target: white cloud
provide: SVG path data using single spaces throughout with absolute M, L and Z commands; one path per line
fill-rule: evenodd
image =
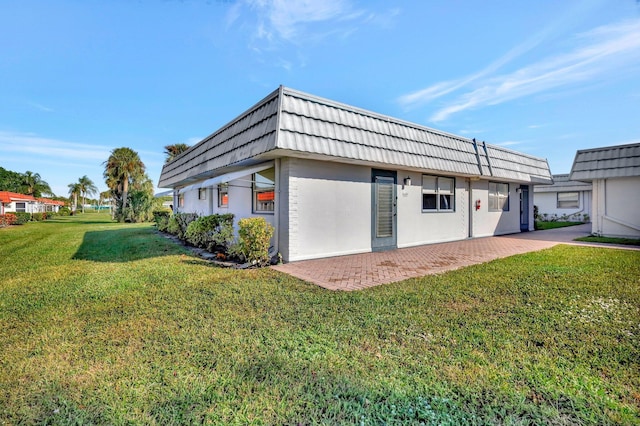
M 266 49 L 274 49 L 281 43 L 287 43 L 299 45 L 307 41 L 316 41 L 332 36 L 347 37 L 355 31 L 358 23 L 366 23 L 387 28 L 392 27 L 395 16 L 399 13 L 399 9 L 392 9 L 384 18 L 380 15 L 374 14 L 361 9 L 354 8 L 350 0 L 241 0 L 227 11 L 226 22 L 227 29 L 233 26 L 251 30 L 253 42 L 249 49 L 260 52 Z M 324 23 L 331 23 L 331 26 L 318 26 Z M 243 17 L 247 20 L 256 20 L 251 22 L 244 21 Z M 266 41 L 267 47 L 262 43 Z
M 405 107 L 411 107 L 424 104 L 434 99 L 441 97 L 464 87 L 478 80 L 495 72 L 510 62 L 532 50 L 549 38 L 559 27 L 561 22 L 566 22 L 566 17 L 561 17 L 552 23 L 531 36 L 523 42 L 511 49 L 505 54 L 478 72 L 462 78 L 448 81 L 440 82 L 426 88 L 402 96 L 398 98 L 398 102 Z
M 298 1 L 274 0 L 270 2 L 255 2 L 265 4 L 268 23 L 267 35 L 275 31 L 280 38 L 287 40 L 293 40 L 300 32 L 300 26 L 308 23 L 324 21 L 335 19 L 348 12 L 350 13 L 349 6 L 347 2 L 343 0 L 306 0 Z
M 511 146 L 520 145 L 524 142 L 518 141 L 503 141 L 505 142 L 492 143 L 495 145 L 506 147 Z
M 39 136 L 31 133 L 24 133 L 0 131 L 0 152 L 4 152 L 26 154 L 36 157 L 42 157 L 50 159 L 89 161 L 98 161 L 102 162 L 106 160 L 110 154 L 111 148 L 104 146 L 63 141 Z
M 41 104 L 36 102 L 28 101 L 27 104 L 32 107 L 38 110 L 45 112 L 54 112 L 54 110 L 53 109 Z
M 475 89 L 461 95 L 448 105 L 432 114 L 430 121 L 437 122 L 444 120 L 453 114 L 467 109 L 496 104 L 561 88 L 588 83 L 599 78 L 615 78 L 616 71 L 632 65 L 640 66 L 640 20 L 631 20 L 596 28 L 589 32 L 580 35 L 574 40 L 579 44 L 572 51 L 559 55 L 542 59 L 537 62 L 523 67 L 511 73 L 481 80 Z M 460 88 L 459 83 L 457 86 L 447 92 Z
M 42 136 L 32 133 L 0 130 L 0 165 L 6 169 L 22 172 L 29 170 L 40 173 L 44 180 L 48 182 L 55 194 L 63 195 L 67 194 L 67 183 L 76 181 L 79 176 L 87 174 L 99 188 L 103 188 L 102 174 L 104 170 L 104 164 L 115 147 L 96 144 L 72 142 Z M 158 180 L 158 176 L 164 162 L 164 155 L 161 150 L 155 151 L 133 148 L 140 156 L 146 167 L 147 173 L 155 185 Z

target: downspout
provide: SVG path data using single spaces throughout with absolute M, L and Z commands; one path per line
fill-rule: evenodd
M 275 198 L 276 200 L 274 204 L 274 244 L 272 253 L 270 253 L 270 257 L 277 256 L 279 252 L 279 244 L 280 222 L 280 206 L 279 208 L 281 194 L 280 187 L 280 158 L 276 158 L 274 161 L 275 175 Z
M 473 217 L 474 213 L 473 194 L 473 186 L 472 182 L 470 178 L 467 179 L 468 189 L 468 238 L 473 238 Z
M 175 214 L 179 211 L 178 210 L 179 190 L 174 189 L 173 194 L 173 214 Z

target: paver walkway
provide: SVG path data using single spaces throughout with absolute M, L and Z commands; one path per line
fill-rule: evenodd
M 548 248 L 561 243 L 584 245 L 595 245 L 572 242 L 574 238 L 589 235 L 591 228 L 590 224 L 577 226 L 494 237 L 488 237 L 384 251 L 295 262 L 273 266 L 277 270 L 316 284 L 331 290 L 357 290 L 416 277 L 448 271 L 471 265 L 509 256 Z

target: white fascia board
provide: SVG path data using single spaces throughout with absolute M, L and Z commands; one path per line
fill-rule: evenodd
M 192 185 L 186 187 L 179 190 L 179 193 L 183 193 L 195 189 L 214 187 L 219 184 L 229 182 L 237 179 L 241 177 L 249 175 L 274 167 L 274 161 L 270 161 L 248 168 L 228 173 L 217 176 Z

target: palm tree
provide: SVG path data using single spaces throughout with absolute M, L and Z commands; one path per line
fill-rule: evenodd
M 79 178 L 78 184 L 82 197 L 83 201 L 82 206 L 82 211 L 84 214 L 84 206 L 86 203 L 86 196 L 87 194 L 91 195 L 95 195 L 97 192 L 97 188 L 91 179 L 86 175 L 82 176 L 84 177 Z
M 70 183 L 72 184 L 68 184 L 69 192 L 70 197 L 72 201 L 72 212 L 76 212 L 77 206 L 78 198 L 81 192 L 80 185 L 79 183 Z
M 52 191 L 48 183 L 44 181 L 38 173 L 34 173 L 30 171 L 26 171 L 22 176 L 22 186 L 26 195 L 30 195 L 36 197 L 40 197 L 43 193 L 53 195 Z
M 179 144 L 168 145 L 164 147 L 164 152 L 167 156 L 164 162 L 169 162 L 182 153 L 186 151 L 190 148 L 189 145 L 182 143 L 177 143 Z
M 135 181 L 145 173 L 145 167 L 138 154 L 130 148 L 122 147 L 113 150 L 105 165 L 104 176 L 107 184 L 115 196 L 122 199 L 121 205 L 118 212 L 118 216 L 123 219 L 127 205 L 127 200 L 130 183 Z

